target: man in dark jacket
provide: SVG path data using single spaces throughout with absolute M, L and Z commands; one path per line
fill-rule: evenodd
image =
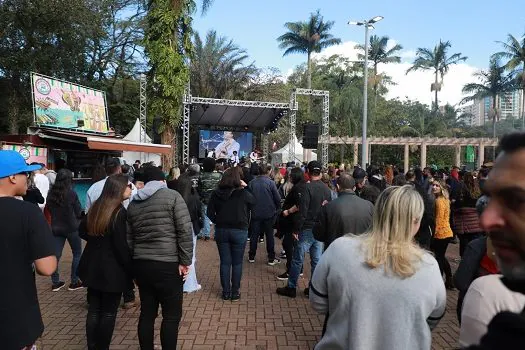
M 408 171 L 406 174 L 407 183 L 412 185 L 421 196 L 424 202 L 424 213 L 421 222 L 420 227 L 414 239 L 418 242 L 419 246 L 429 251 L 432 237 L 434 230 L 435 223 L 434 212 L 434 205 L 432 200 L 430 196 L 426 191 L 420 184 L 416 182 L 416 177 L 414 171 Z
M 254 263 L 257 250 L 258 237 L 260 233 L 264 233 L 266 237 L 266 242 L 268 257 L 268 265 L 273 266 L 281 261 L 275 258 L 273 227 L 278 209 L 280 208 L 281 200 L 279 193 L 274 181 L 270 179 L 271 166 L 264 166 L 254 170 L 260 174 L 248 184 L 248 188 L 255 198 L 256 202 L 254 206 L 252 219 L 250 226 L 250 239 L 249 262 Z
M 200 174 L 198 182 L 198 192 L 202 202 L 202 211 L 203 223 L 202 228 L 198 236 L 199 239 L 203 239 L 207 241 L 210 239 L 211 223 L 210 219 L 206 216 L 207 208 L 208 204 L 212 193 L 217 189 L 217 186 L 222 177 L 221 173 L 215 171 L 216 161 L 212 158 L 206 158 L 203 162 L 203 168 Z
M 315 239 L 313 233 L 313 228 L 318 219 L 318 216 L 322 206 L 331 201 L 331 192 L 327 185 L 321 181 L 321 172 L 322 166 L 320 162 L 316 161 L 311 161 L 308 165 L 308 173 L 310 177 L 310 182 L 306 184 L 299 208 L 301 227 L 300 233 L 294 233 L 297 244 L 292 262 L 287 286 L 276 290 L 277 294 L 293 298 L 295 298 L 298 278 L 304 261 L 304 256 L 308 250 L 310 254 L 311 268 L 312 276 L 322 253 L 322 243 Z M 307 296 L 309 293 L 309 287 L 304 291 Z
M 193 236 L 190 215 L 185 201 L 178 192 L 167 188 L 164 172 L 156 167 L 147 167 L 144 171 L 144 177 L 145 187 L 137 192 L 128 208 L 128 241 L 133 261 L 133 270 L 139 289 L 141 301 L 141 310 L 138 333 L 141 349 L 153 349 L 153 335 L 154 323 L 158 313 L 158 305 L 161 304 L 163 318 L 161 328 L 161 338 L 162 348 L 171 349 L 176 349 L 179 323 L 182 316 L 183 284 L 189 272 L 189 268 L 192 263 L 193 247 Z
M 372 223 L 373 206 L 371 202 L 360 198 L 354 193 L 355 181 L 349 174 L 341 173 L 336 182 L 339 197 L 321 208 L 317 222 L 314 227 L 313 232 L 315 239 L 324 243 L 325 251 L 331 243 L 336 239 L 348 233 L 361 234 L 368 230 Z

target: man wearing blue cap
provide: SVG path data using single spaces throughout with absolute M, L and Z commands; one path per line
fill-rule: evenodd
M 2 233 L 0 237 L 0 266 L 5 266 L 4 274 L 5 282 L 0 290 L 0 347 L 7 350 L 31 348 L 43 332 L 44 328 L 40 312 L 34 275 L 34 269 L 39 275 L 49 276 L 56 270 L 57 266 L 52 232 L 40 209 L 32 204 L 14 198 L 25 195 L 27 188 L 27 178 L 30 172 L 41 169 L 41 165 L 27 165 L 21 155 L 15 151 L 0 150 L 0 221 L 2 225 Z

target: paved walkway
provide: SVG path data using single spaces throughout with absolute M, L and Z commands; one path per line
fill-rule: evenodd
M 205 242 L 199 240 L 197 250 L 197 277 L 204 290 L 188 295 L 184 297 L 184 312 L 179 334 L 179 349 L 252 349 L 256 350 L 275 349 L 283 350 L 292 349 L 312 349 L 321 334 L 323 317 L 315 313 L 310 307 L 308 299 L 301 293 L 295 300 L 275 295 L 275 289 L 285 284 L 274 277 L 283 271 L 283 264 L 272 267 L 266 265 L 264 244 L 259 244 L 257 260 L 255 264 L 245 263 L 241 289 L 242 297 L 239 303 L 224 302 L 220 299 L 219 260 L 217 249 L 213 241 Z M 58 292 L 51 292 L 50 278 L 37 277 L 40 304 L 46 329 L 40 343 L 40 349 L 86 349 L 85 337 L 86 297 L 85 290 L 71 292 L 65 288 Z M 449 292 L 447 314 L 433 333 L 433 341 L 432 350 L 457 348 L 458 332 L 458 324 L 455 315 L 457 292 Z M 119 311 L 111 349 L 138 349 L 137 328 L 139 309 Z M 71 257 L 70 247 L 66 244 L 60 268 L 62 278 L 68 283 Z M 449 259 L 455 269 L 454 259 L 457 257 L 458 245 L 450 245 L 448 251 Z M 160 323 L 158 319 L 156 326 L 156 344 L 160 344 L 159 335 Z M 306 287 L 307 278 L 300 280 L 301 289 Z M 305 277 L 309 275 L 309 270 L 306 266 Z

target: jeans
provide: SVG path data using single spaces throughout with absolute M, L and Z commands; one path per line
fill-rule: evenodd
M 55 244 L 55 251 L 58 262 L 60 260 L 65 243 L 66 238 L 70 246 L 73 254 L 71 269 L 71 283 L 74 284 L 78 282 L 77 270 L 82 253 L 82 245 L 81 240 L 77 232 L 72 232 L 67 237 L 61 236 L 54 236 Z M 53 284 L 56 284 L 60 282 L 59 269 L 58 271 L 58 264 L 56 271 L 52 274 L 51 279 Z
M 203 223 L 203 227 L 202 227 L 199 235 L 200 237 L 209 238 L 210 236 L 211 226 L 211 222 L 209 218 L 208 218 L 206 214 L 207 212 L 207 204 L 203 204 L 202 207 Z
M 250 226 L 250 242 L 249 257 L 254 259 L 257 251 L 258 240 L 261 234 L 264 234 L 266 237 L 266 245 L 268 257 L 269 262 L 275 260 L 274 240 L 273 229 L 274 221 L 274 217 L 267 219 L 252 219 Z
M 452 274 L 450 265 L 445 255 L 448 245 L 452 238 L 440 239 L 433 238 L 431 247 L 439 266 L 441 274 L 445 273 L 446 280 L 452 280 Z
M 311 269 L 311 274 L 313 275 L 316 266 L 321 256 L 323 249 L 323 244 L 319 241 L 315 240 L 313 234 L 312 229 L 307 229 L 299 232 L 299 239 L 296 243 L 291 266 L 289 273 L 288 286 L 290 288 L 296 288 L 298 279 L 304 260 L 305 252 L 310 251 Z
M 120 303 L 121 293 L 104 292 L 90 288 L 88 289 L 90 296 L 90 302 L 86 320 L 86 333 L 88 348 L 90 350 L 105 350 L 109 349 L 114 329 L 118 308 Z
M 173 263 L 143 260 L 133 260 L 133 267 L 140 294 L 141 306 L 141 311 L 138 326 L 138 337 L 141 350 L 154 350 L 154 326 L 158 313 L 159 304 L 161 305 L 162 311 L 162 320 L 160 332 L 160 336 L 162 349 L 176 349 L 178 336 L 179 324 L 182 316 L 183 294 L 183 281 L 178 270 L 178 263 Z
M 216 228 L 215 235 L 215 240 L 218 248 L 220 259 L 220 278 L 223 291 L 223 295 L 235 295 L 239 293 L 241 280 L 242 276 L 243 258 L 247 240 L 247 230 L 236 229 Z

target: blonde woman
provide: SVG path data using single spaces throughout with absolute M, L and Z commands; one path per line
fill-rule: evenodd
M 362 236 L 346 235 L 336 240 L 323 254 L 314 272 L 310 287 L 310 301 L 316 311 L 327 314 L 325 333 L 314 349 L 346 349 L 361 350 L 388 349 L 392 350 L 423 349 L 431 349 L 431 329 L 435 327 L 444 314 L 446 303 L 446 293 L 436 260 L 427 252 L 419 247 L 414 241 L 424 210 L 424 204 L 422 198 L 412 186 L 388 187 L 379 197 L 374 208 L 372 229 Z
M 454 235 L 450 225 L 450 205 L 449 194 L 447 186 L 443 181 L 434 180 L 432 183 L 432 192 L 435 197 L 435 230 L 431 245 L 431 248 L 439 265 L 441 274 L 445 274 L 445 287 L 450 290 L 454 288 L 451 269 L 450 265 L 445 255 L 449 243 Z

